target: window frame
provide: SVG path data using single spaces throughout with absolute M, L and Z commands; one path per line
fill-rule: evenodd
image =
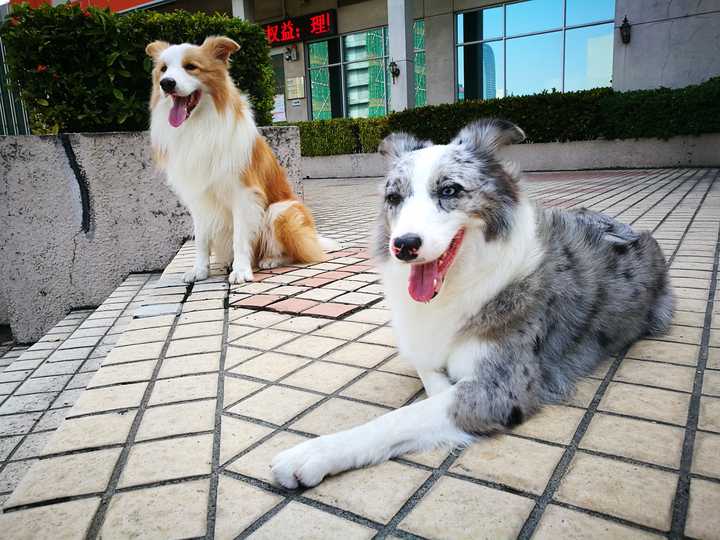
M 453 23 L 454 91 L 454 102 L 460 101 L 459 97 L 458 72 L 459 65 L 458 56 L 459 49 L 469 45 L 475 45 L 496 42 L 502 42 L 503 54 L 503 98 L 508 97 L 507 88 L 507 41 L 520 38 L 560 32 L 562 33 L 561 50 L 561 92 L 565 93 L 566 37 L 567 31 L 612 23 L 614 26 L 615 18 L 598 20 L 586 23 L 571 25 L 567 25 L 567 4 L 569 0 L 562 0 L 562 26 L 544 29 L 540 31 L 518 34 L 507 37 L 507 6 L 522 3 L 528 0 L 513 0 L 506 2 L 500 2 L 486 6 L 470 8 L 454 12 Z M 458 19 L 460 15 L 479 12 L 501 6 L 503 10 L 503 32 L 501 37 L 470 41 L 458 42 Z

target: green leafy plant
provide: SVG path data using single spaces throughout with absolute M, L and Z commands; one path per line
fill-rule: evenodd
M 525 130 L 528 143 L 577 141 L 603 139 L 656 138 L 666 139 L 678 135 L 696 135 L 704 133 L 720 133 L 720 76 L 700 84 L 678 89 L 661 89 L 619 92 L 606 88 L 567 93 L 553 92 L 488 100 L 467 101 L 405 110 L 382 118 L 360 119 L 339 119 L 300 123 L 302 154 L 307 156 L 340 154 L 355 152 L 374 152 L 382 138 L 390 132 L 404 131 L 439 144 L 448 143 L 463 126 L 476 119 L 486 117 L 501 117 L 514 122 Z M 338 132 L 342 132 L 341 139 L 333 136 Z
M 241 48 L 231 59 L 230 74 L 238 86 L 248 94 L 259 124 L 270 124 L 274 91 L 273 76 L 266 39 L 260 27 L 242 20 L 225 16 L 179 11 L 168 13 L 138 11 L 123 15 L 93 8 L 83 11 L 75 4 L 63 4 L 55 7 L 46 5 L 33 9 L 26 5 L 17 5 L 0 30 L 7 52 L 10 75 L 19 84 L 36 133 L 87 131 L 131 131 L 147 129 L 149 124 L 148 103 L 151 86 L 150 73 L 153 65 L 144 50 L 147 43 L 159 39 L 174 43 L 189 42 L 200 44 L 208 35 L 225 35 L 237 41 Z

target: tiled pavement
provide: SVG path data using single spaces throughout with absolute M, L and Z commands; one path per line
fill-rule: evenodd
M 575 397 L 566 405 L 549 407 L 510 434 L 485 439 L 462 451 L 439 451 L 410 456 L 329 479 L 311 490 L 290 493 L 273 485 L 268 462 L 279 451 L 308 437 L 349 427 L 422 397 L 421 386 L 409 365 L 396 355 L 387 311 L 363 252 L 378 193 L 374 181 L 311 181 L 304 190 L 322 231 L 346 243 L 336 266 L 295 267 L 271 274 L 256 284 L 231 288 L 219 274 L 188 289 L 177 278 L 192 259 L 192 244 L 187 244 L 168 268 L 136 319 L 132 320 L 30 470 L 6 502 L 0 530 L 10 538 L 142 537 L 215 538 L 484 538 L 681 537 L 720 538 L 720 301 L 716 303 L 720 216 L 720 170 L 684 169 L 531 174 L 527 191 L 547 205 L 592 207 L 654 232 L 668 255 L 679 307 L 670 333 L 661 339 L 641 341 L 619 358 L 609 359 L 579 385 Z M 329 301 L 354 308 L 322 313 L 309 311 Z M 343 295 L 357 293 L 374 297 L 366 302 L 340 302 Z M 328 272 L 349 272 L 306 284 Z

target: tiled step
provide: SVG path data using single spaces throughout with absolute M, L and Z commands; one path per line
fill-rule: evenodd
M 72 311 L 39 341 L 31 346 L 12 346 L 0 359 L 0 471 L 0 506 L 7 499 L 22 477 L 36 461 L 50 437 L 63 420 L 118 339 L 158 278 L 159 274 L 135 274 L 128 277 L 97 309 Z

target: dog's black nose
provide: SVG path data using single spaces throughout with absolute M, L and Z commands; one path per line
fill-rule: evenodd
M 405 261 L 410 261 L 417 258 L 419 249 L 422 244 L 422 239 L 418 235 L 409 233 L 395 238 L 393 241 L 393 252 L 398 259 Z
M 176 86 L 176 82 L 174 79 L 170 78 L 164 78 L 160 81 L 160 85 L 163 90 L 168 93 L 174 90 Z

